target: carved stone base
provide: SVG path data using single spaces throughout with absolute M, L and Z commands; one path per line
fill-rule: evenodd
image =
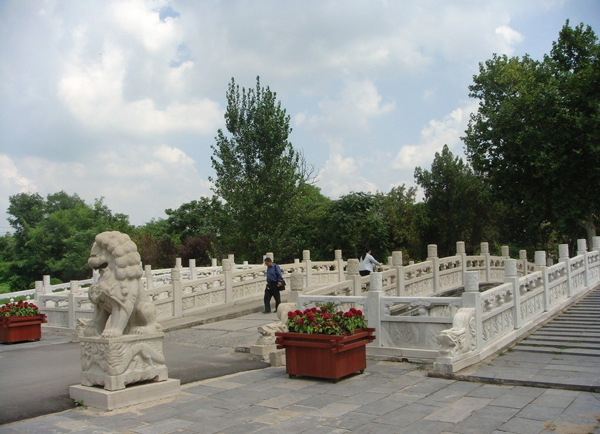
M 168 398 L 180 394 L 180 380 L 174 379 L 169 379 L 165 381 L 149 383 L 137 384 L 122 390 L 114 391 L 108 391 L 95 387 L 90 387 L 78 385 L 69 387 L 70 399 L 83 401 L 83 405 L 108 411 L 139 404 L 143 403 Z
M 81 385 L 86 386 L 92 386 L 99 385 L 110 391 L 123 390 L 126 385 L 144 381 L 167 381 L 168 373 L 163 353 L 162 344 L 165 333 L 153 333 L 140 335 L 126 335 L 114 338 L 88 337 L 80 337 L 82 370 L 81 375 Z

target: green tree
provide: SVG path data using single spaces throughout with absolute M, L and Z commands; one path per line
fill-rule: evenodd
M 470 167 L 460 158 L 453 155 L 446 144 L 440 154 L 436 152 L 430 172 L 419 167 L 415 168 L 415 179 L 419 186 L 424 189 L 425 217 L 422 236 L 426 244 L 436 244 L 438 248 L 438 255 L 442 257 L 454 254 L 457 241 L 464 241 L 467 248 L 471 251 L 482 241 L 485 235 L 493 237 L 491 233 L 491 204 L 488 199 L 487 189 L 483 182 L 475 175 Z
M 330 203 L 327 211 L 326 224 L 322 229 L 326 238 L 335 249 L 341 249 L 344 256 L 348 258 L 359 258 L 366 247 L 371 247 L 374 255 L 381 263 L 389 252 L 388 235 L 388 228 L 385 216 L 380 212 L 379 199 L 375 194 L 360 192 L 352 192 Z
M 14 241 L 14 257 L 9 266 L 11 288 L 15 290 L 26 289 L 32 286 L 35 280 L 40 280 L 45 273 L 61 280 L 83 279 L 92 275 L 87 263 L 90 248 L 96 234 L 108 230 L 119 230 L 126 233 L 132 230 L 127 217 L 122 214 L 113 214 L 103 203 L 103 199 L 97 199 L 93 206 L 88 205 L 75 194 L 69 195 L 64 192 L 49 194 L 45 200 L 38 194 L 23 193 L 9 197 L 9 221 L 15 230 Z
M 413 187 L 407 188 L 404 184 L 393 188 L 386 194 L 382 193 L 378 193 L 379 212 L 387 223 L 389 238 L 388 244 L 394 250 L 399 250 L 403 251 L 403 260 L 407 261 L 412 258 L 420 258 L 421 244 L 417 226 L 418 207 L 416 203 L 417 188 Z
M 288 140 L 291 130 L 289 124 L 290 118 L 277 100 L 275 92 L 261 86 L 258 76 L 255 89 L 240 89 L 232 78 L 226 95 L 228 103 L 225 116 L 227 135 L 219 128 L 211 159 L 216 175 L 213 190 L 224 202 L 224 210 L 228 217 L 221 228 L 223 244 L 242 259 L 259 262 L 266 251 L 272 251 L 282 259 L 292 256 L 290 223 L 297 217 L 296 213 L 301 186 L 307 179 L 302 155 L 296 151 Z
M 572 29 L 567 20 L 550 52 L 542 61 L 536 61 L 527 56 L 520 58 L 494 55 L 492 59 L 480 64 L 479 72 L 470 88 L 470 96 L 480 101 L 478 112 L 472 115 L 465 137 L 466 153 L 476 172 L 489 183 L 496 198 L 502 202 L 512 219 L 512 235 L 518 241 L 544 249 L 553 233 L 569 233 L 573 238 L 579 235 L 571 229 L 577 225 L 586 230 L 588 238 L 595 235 L 600 213 L 600 204 L 588 193 L 600 190 L 600 47 L 597 37 L 590 27 L 582 24 Z

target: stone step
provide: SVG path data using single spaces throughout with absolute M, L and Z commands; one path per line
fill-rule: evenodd
M 545 347 L 553 349 L 557 348 L 560 349 L 583 349 L 600 350 L 600 346 L 598 343 L 588 342 L 583 342 L 577 343 L 573 341 L 549 340 L 526 339 L 519 344 L 520 345 L 532 346 L 539 347 Z
M 600 329 L 600 324 L 597 325 L 592 323 L 572 322 L 559 321 L 556 319 L 550 323 L 545 326 L 546 327 L 554 327 L 558 328 L 562 327 L 577 328 L 581 328 Z
M 560 354 L 580 356 L 585 356 L 600 357 L 600 350 L 584 349 L 565 349 L 546 347 L 529 346 L 525 345 L 518 344 L 511 348 L 515 351 L 526 352 L 542 353 L 551 354 Z
M 546 336 L 567 337 L 585 339 L 600 339 L 600 332 L 590 332 L 585 330 L 577 331 L 562 331 L 556 330 L 556 331 L 540 329 L 532 334 L 531 336 Z
M 527 343 L 531 340 L 546 342 L 561 342 L 582 343 L 598 345 L 598 348 L 600 348 L 600 336 L 595 338 L 587 337 L 558 336 L 554 335 L 540 335 L 535 333 L 526 338 L 523 342 Z

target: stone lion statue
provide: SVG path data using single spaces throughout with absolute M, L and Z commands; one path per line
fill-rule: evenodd
M 139 334 L 154 333 L 162 329 L 156 321 L 155 307 L 152 303 L 143 299 L 144 290 L 141 278 L 143 273 L 141 259 L 136 246 L 129 236 L 117 231 L 108 231 L 96 235 L 87 264 L 93 269 L 100 271 L 100 279 L 89 288 L 89 297 L 94 306 L 94 318 L 86 324 L 83 330 L 84 336 L 100 336 L 104 338 L 117 337 L 126 334 Z

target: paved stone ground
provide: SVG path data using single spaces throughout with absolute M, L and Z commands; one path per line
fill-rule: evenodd
M 335 384 L 308 378 L 288 378 L 284 368 L 270 368 L 187 384 L 177 397 L 109 412 L 102 412 L 84 407 L 1 426 L 0 433 L 132 433 L 147 434 L 170 433 L 350 433 L 477 433 L 550 433 L 573 434 L 600 433 L 600 394 L 596 393 L 517 386 L 493 385 L 427 377 L 427 371 L 414 364 L 390 362 L 370 362 L 365 372 L 347 378 Z

